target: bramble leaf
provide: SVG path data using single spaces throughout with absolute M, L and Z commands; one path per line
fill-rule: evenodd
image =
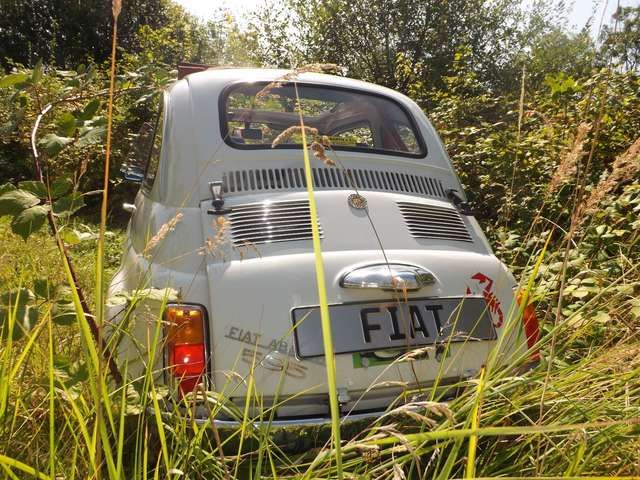
M 37 84 L 42 78 L 44 69 L 42 59 L 39 59 L 34 67 L 34 68 L 31 75 L 31 81 L 33 84 Z
M 3 76 L 0 80 L 0 88 L 6 88 L 23 82 L 29 79 L 30 75 L 26 73 L 16 73 Z
M 51 313 L 53 322 L 59 325 L 69 325 L 73 324 L 76 320 L 76 313 L 75 308 L 73 303 L 58 302 L 53 305 Z
M 46 186 L 43 182 L 39 181 L 23 181 L 18 184 L 20 189 L 31 193 L 38 197 L 38 198 L 43 199 L 47 197 L 47 190 Z
M 21 212 L 15 217 L 11 224 L 12 230 L 15 233 L 19 235 L 25 240 L 27 239 L 30 234 L 40 229 L 45 222 L 49 207 L 44 205 L 37 205 L 26 209 Z
M 79 192 L 73 192 L 68 195 L 61 198 L 54 202 L 53 207 L 53 212 L 57 215 L 70 215 L 72 214 L 85 205 L 83 197 Z
M 57 289 L 57 285 L 48 279 L 36 279 L 34 283 L 34 292 L 37 297 L 45 299 L 51 299 L 55 296 Z
M 0 298 L 0 324 L 3 338 L 8 338 L 10 334 L 13 340 L 17 340 L 21 338 L 23 334 L 31 330 L 37 321 L 38 315 L 37 309 L 30 306 L 35 298 L 34 293 L 27 289 L 20 289 L 5 293 Z M 10 320 L 13 320 L 13 327 L 10 332 Z
M 5 215 L 17 215 L 26 209 L 37 205 L 40 201 L 40 199 L 32 193 L 24 190 L 14 189 L 0 195 L 0 216 Z
M 78 142 L 78 146 L 85 146 L 102 142 L 103 138 L 106 133 L 106 128 L 103 126 L 96 127 L 89 127 L 81 130 L 81 135 Z
M 39 143 L 50 157 L 54 157 L 67 145 L 73 142 L 74 139 L 69 137 L 62 137 L 52 133 L 47 135 L 39 141 Z
M 70 191 L 73 185 L 72 179 L 67 178 L 62 178 L 54 181 L 51 185 L 51 194 L 52 198 L 57 198 L 64 195 Z
M 72 137 L 74 134 L 77 126 L 76 122 L 76 118 L 69 112 L 64 112 L 58 119 L 56 123 L 57 129 L 58 134 L 63 137 Z
M 16 188 L 13 184 L 9 183 L 4 183 L 6 184 L 0 185 L 0 196 L 1 196 L 10 191 L 12 191 L 16 190 Z
M 91 119 L 96 114 L 99 109 L 101 104 L 98 99 L 94 99 L 86 105 L 82 111 L 77 113 L 76 116 L 79 120 L 86 121 Z

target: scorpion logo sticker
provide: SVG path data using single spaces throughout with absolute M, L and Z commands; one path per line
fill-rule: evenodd
M 504 315 L 501 306 L 502 305 L 493 291 L 493 280 L 481 272 L 479 272 L 471 276 L 471 280 L 476 280 L 480 286 L 483 286 L 482 294 L 490 311 L 494 315 L 493 325 L 497 328 L 501 327 L 504 321 Z M 467 286 L 467 295 L 472 294 L 472 290 Z

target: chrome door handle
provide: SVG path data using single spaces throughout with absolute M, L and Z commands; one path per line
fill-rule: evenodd
M 137 208 L 134 204 L 128 203 L 123 203 L 122 206 L 123 210 L 132 214 L 136 212 Z
M 344 288 L 375 289 L 398 291 L 414 291 L 419 290 L 423 287 L 432 284 L 436 282 L 434 275 L 425 269 L 416 266 L 399 264 L 378 264 L 357 268 L 347 273 L 341 278 L 340 285 Z

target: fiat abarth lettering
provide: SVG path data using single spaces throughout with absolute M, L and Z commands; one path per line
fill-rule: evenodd
M 302 155 L 301 116 L 312 161 L 311 172 L 323 260 L 342 414 L 354 416 L 384 411 L 402 391 L 401 386 L 427 389 L 437 381 L 440 388 L 477 374 L 498 342 L 506 354 L 528 349 L 523 326 L 504 332 L 515 303 L 515 279 L 495 256 L 465 201 L 464 193 L 440 139 L 420 108 L 402 93 L 344 77 L 303 72 L 294 78 L 281 70 L 213 68 L 189 74 L 166 89 L 156 121 L 143 128 L 140 161 L 127 166 L 124 177 L 142 184 L 133 204 L 125 206 L 132 213 L 122 265 L 112 282 L 111 295 L 138 290 L 173 292 L 165 299 L 150 296 L 129 307 L 113 306 L 109 312 L 117 326 L 127 316 L 129 339 L 120 343 L 119 356 L 130 361 L 129 372 L 135 376 L 153 353 L 158 375 L 180 398 L 201 385 L 241 407 L 246 402 L 248 374 L 262 399 L 262 409 L 275 405 L 275 422 L 324 422 L 330 413 L 312 241 L 312 221 Z M 151 319 L 163 319 L 160 335 L 154 338 Z M 216 421 L 234 420 L 221 411 Z

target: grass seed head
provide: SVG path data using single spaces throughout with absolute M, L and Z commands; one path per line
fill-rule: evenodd
M 143 257 L 148 258 L 150 257 L 151 253 L 165 238 L 169 233 L 175 230 L 177 224 L 182 220 L 183 214 L 179 212 L 171 219 L 167 222 L 161 226 L 157 233 L 152 237 L 144 248 L 142 253 Z
M 578 127 L 573 142 L 571 150 L 563 157 L 552 176 L 546 193 L 550 195 L 554 193 L 559 189 L 561 185 L 565 183 L 575 175 L 579 163 L 585 155 L 584 146 L 589 132 L 591 128 L 591 124 L 587 123 L 581 123 Z
M 314 156 L 320 160 L 323 161 L 325 165 L 330 166 L 335 166 L 335 162 L 330 158 L 326 154 L 325 147 L 320 143 L 316 141 L 313 141 L 310 148 Z
M 578 217 L 582 222 L 586 216 L 596 212 L 601 202 L 604 198 L 615 190 L 618 186 L 635 178 L 640 170 L 640 136 L 627 150 L 616 158 L 613 163 L 611 173 L 607 176 L 602 178 L 583 203 L 578 209 Z
M 272 93 L 273 90 L 281 87 L 284 82 L 293 81 L 297 79 L 302 73 L 315 73 L 336 74 L 341 71 L 341 67 L 335 64 L 327 63 L 315 63 L 296 68 L 276 79 L 268 84 L 255 95 L 256 100 L 259 100 Z
M 272 143 L 271 148 L 275 148 L 275 147 L 284 143 L 289 140 L 293 135 L 302 133 L 302 127 L 298 125 L 294 125 L 289 127 L 282 132 L 274 139 Z M 318 135 L 318 131 L 316 128 L 305 126 L 304 128 L 307 135 L 314 137 Z
M 227 242 L 227 233 L 229 226 L 229 221 L 224 217 L 220 216 L 212 222 L 217 231 L 214 238 L 206 238 L 203 246 L 198 251 L 198 255 L 215 255 L 218 250 Z

